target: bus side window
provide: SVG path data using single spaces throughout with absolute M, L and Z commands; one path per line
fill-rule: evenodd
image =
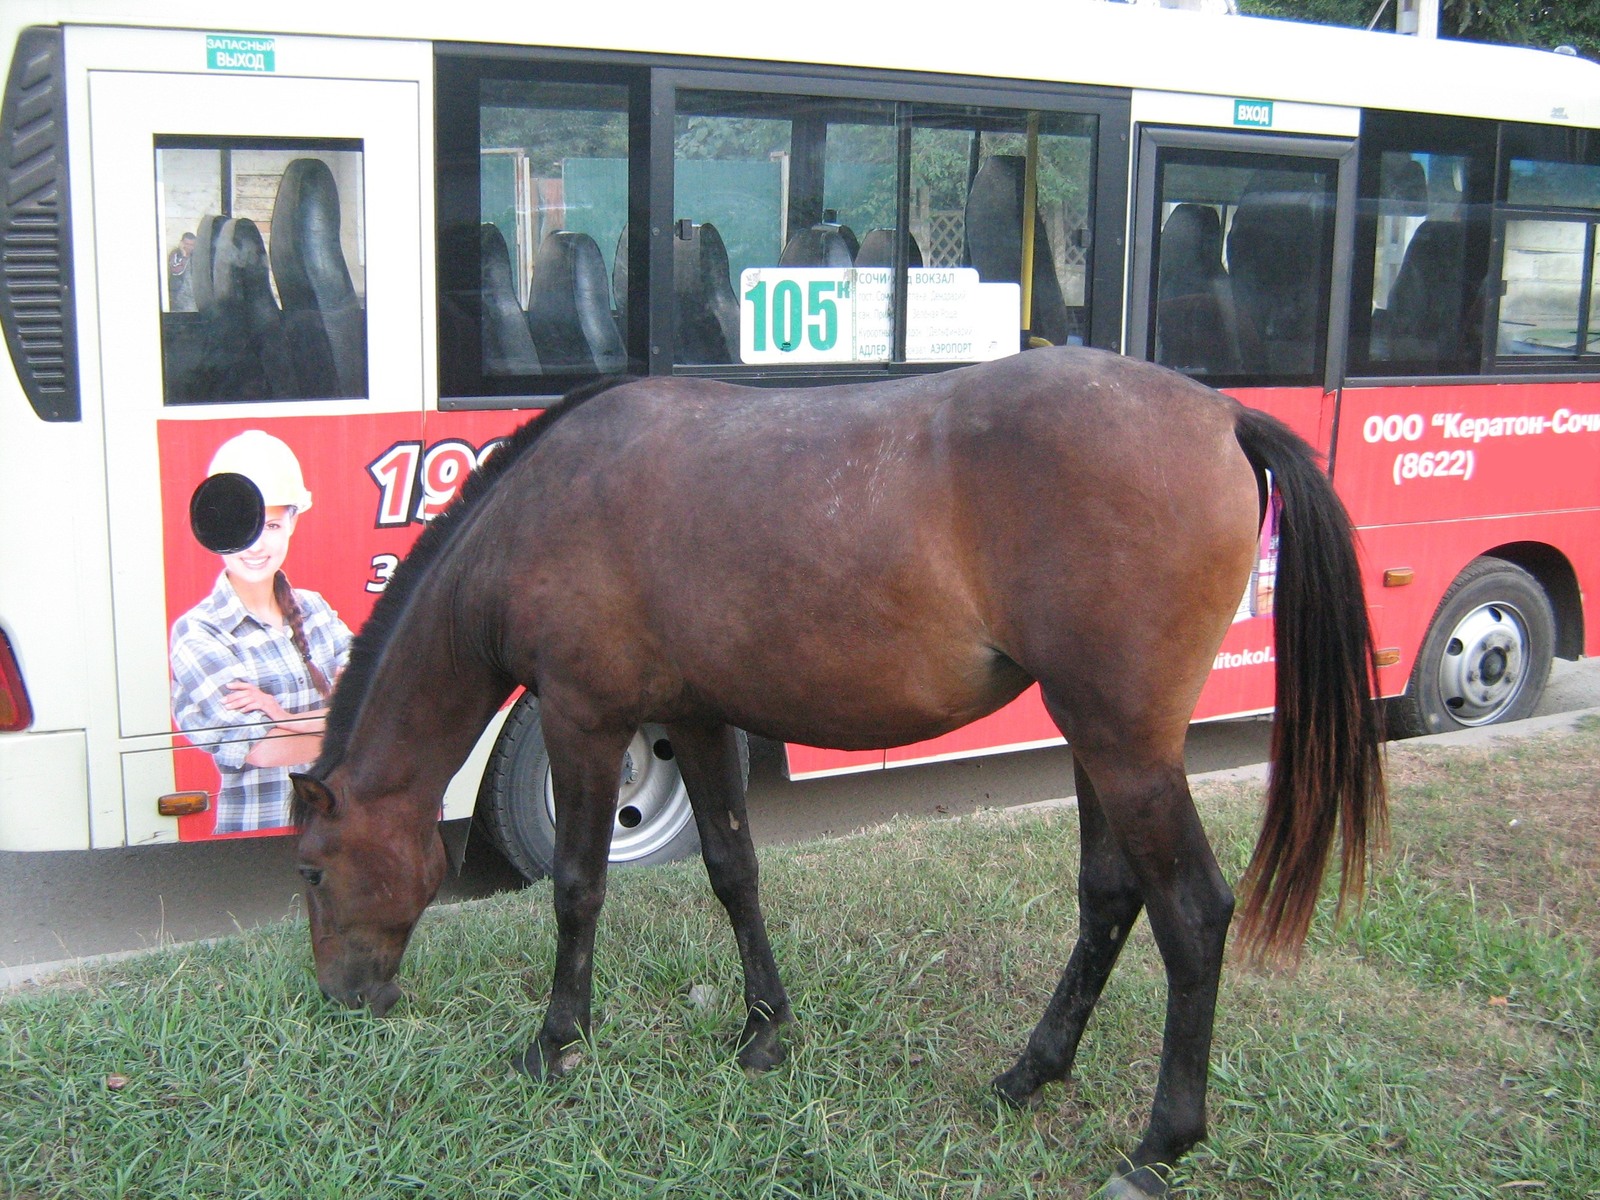
M 1495 154 L 1493 122 L 1368 111 L 1363 118 L 1360 181 L 1361 238 L 1352 290 L 1351 362 L 1353 373 L 1404 376 L 1474 374 L 1480 371 L 1489 263 L 1492 172 Z
M 1600 314 L 1596 313 L 1600 256 L 1600 150 L 1579 131 L 1550 127 L 1509 125 L 1503 138 L 1507 163 L 1502 228 L 1501 298 L 1497 318 L 1496 352 L 1502 362 L 1575 361 L 1590 371 L 1600 364 Z
M 1034 259 L 1030 273 L 1029 335 L 1054 347 L 1088 342 L 1090 231 L 1093 227 L 1094 145 L 1099 126 L 1094 116 L 1069 112 L 1024 112 L 1014 109 L 945 109 L 918 107 L 912 134 L 913 229 L 922 231 L 930 248 L 930 266 L 972 267 L 985 285 L 1022 284 L 1022 224 L 1027 206 L 1027 161 L 1034 154 Z M 961 248 L 940 234 L 958 228 Z
M 887 337 L 859 338 L 859 313 L 873 301 L 860 289 L 855 269 L 863 231 L 893 225 L 895 208 L 895 104 L 768 92 L 685 89 L 678 93 L 674 145 L 674 305 L 675 364 L 874 362 L 888 358 Z
M 583 380 L 628 371 L 628 223 L 632 170 L 631 84 L 522 64 L 484 64 L 454 59 L 441 62 L 439 186 L 439 341 L 441 392 L 446 397 L 477 398 L 558 394 Z
M 1337 173 L 1335 160 L 1309 156 L 1173 146 L 1160 148 L 1156 157 L 1156 239 L 1151 290 L 1150 353 L 1154 361 L 1215 383 L 1292 384 L 1321 381 L 1325 360 L 1327 312 L 1332 283 L 1333 228 Z
M 676 228 L 683 243 L 713 229 L 726 253 L 728 279 L 737 300 L 737 322 L 721 318 L 722 257 L 680 244 L 676 256 L 677 364 L 963 362 L 1014 352 L 1020 347 L 1023 221 L 1028 154 L 1034 155 L 1034 255 L 1028 277 L 1032 295 L 1032 334 L 1051 343 L 1087 342 L 1089 238 L 1097 116 L 1087 114 L 875 101 L 784 94 L 686 89 L 678 93 L 674 167 Z M 904 177 L 895 165 L 908 152 Z
M 163 137 L 157 140 L 156 165 L 162 244 L 161 329 L 166 404 L 363 397 L 367 392 L 367 358 L 362 151 L 360 142 L 237 139 Z

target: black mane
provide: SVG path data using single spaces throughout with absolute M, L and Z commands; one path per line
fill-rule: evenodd
M 348 742 L 387 643 L 398 628 L 410 600 L 430 568 L 482 499 L 539 437 L 559 419 L 594 396 L 628 381 L 625 377 L 612 377 L 578 387 L 533 419 L 520 426 L 479 468 L 470 474 L 449 508 L 429 523 L 391 577 L 351 647 L 350 656 L 332 696 L 320 756 L 308 774 L 323 781 L 344 758 Z M 292 816 L 296 826 L 303 826 L 305 816 L 297 795 Z

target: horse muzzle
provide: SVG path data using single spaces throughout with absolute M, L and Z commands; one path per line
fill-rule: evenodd
M 369 1008 L 374 1016 L 384 1016 L 402 996 L 402 989 L 392 980 L 365 986 L 335 991 L 324 986 L 320 989 L 326 999 L 350 1009 Z

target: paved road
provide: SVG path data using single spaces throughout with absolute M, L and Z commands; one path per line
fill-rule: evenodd
M 0 852 L 0 982 L 26 976 L 29 965 L 223 935 L 300 912 L 292 839 L 277 838 L 130 850 L 28 854 Z M 980 807 L 1009 806 L 1054 798 L 1072 792 L 1070 760 L 1063 748 L 793 784 L 781 778 L 775 745 L 757 744 L 752 753 L 751 820 L 759 845 L 850 832 L 896 815 L 962 814 Z M 1258 762 L 1266 756 L 1269 723 L 1253 720 L 1194 727 L 1188 746 L 1189 770 L 1199 772 Z M 477 839 L 469 844 L 462 874 L 447 881 L 440 898 L 445 902 L 478 897 L 520 885 L 520 878 Z M 1556 713 L 1600 705 L 1600 658 L 1579 664 L 1558 662 L 1539 713 Z

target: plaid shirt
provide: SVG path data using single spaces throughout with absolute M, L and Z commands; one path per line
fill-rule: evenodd
M 244 763 L 249 752 L 274 725 L 263 713 L 231 711 L 224 706 L 229 682 L 244 679 L 270 694 L 291 714 L 324 708 L 327 702 L 317 691 L 287 629 L 264 624 L 246 610 L 223 573 L 210 594 L 174 624 L 171 637 L 172 707 L 175 722 L 192 743 L 213 755 L 222 780 L 215 813 L 217 834 L 276 827 L 288 823 L 290 767 L 253 767 Z M 294 589 L 303 614 L 303 631 L 313 659 L 330 682 L 346 661 L 352 634 L 318 592 Z

